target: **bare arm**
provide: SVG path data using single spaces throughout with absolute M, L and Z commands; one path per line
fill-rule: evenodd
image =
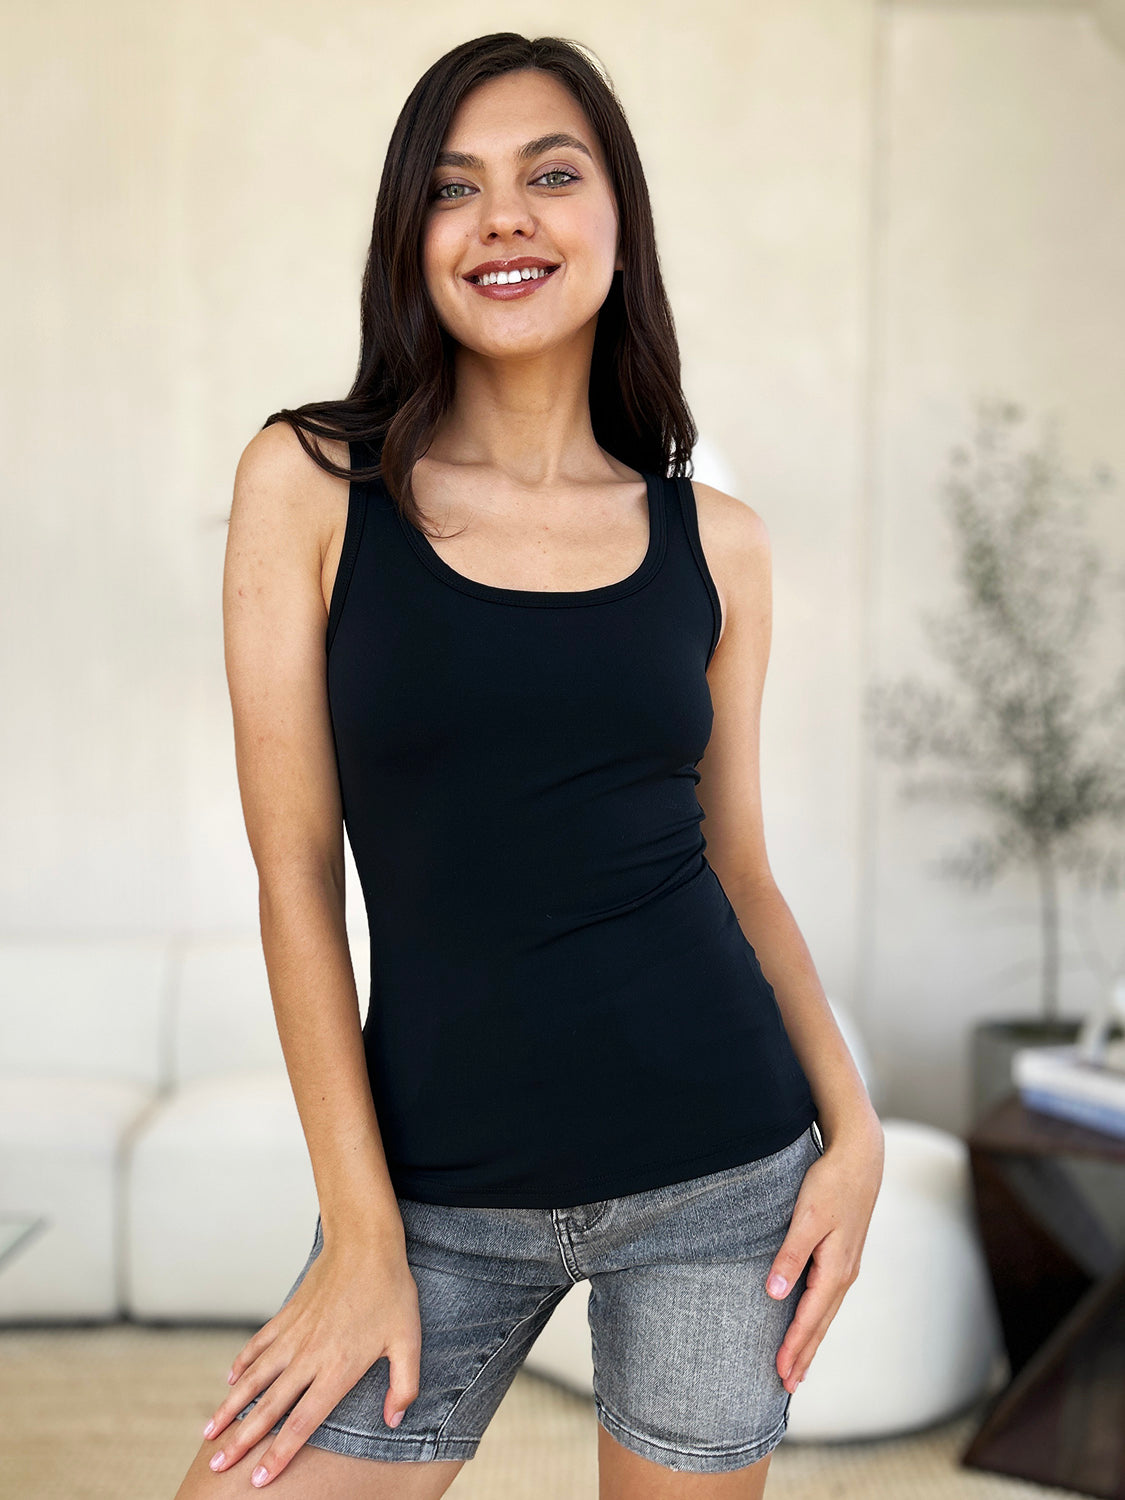
M 284 1426 L 258 1457 L 272 1480 L 359 1378 L 384 1354 L 391 1366 L 383 1419 L 393 1426 L 418 1393 L 421 1333 L 416 1286 L 408 1264 L 403 1223 L 389 1174 L 367 1074 L 358 1002 L 345 925 L 343 822 L 326 684 L 326 600 L 346 514 L 347 484 L 312 464 L 287 423 L 257 433 L 243 454 L 236 473 L 223 587 L 226 663 L 234 720 L 237 771 L 246 827 L 258 875 L 262 942 L 279 1037 L 310 1155 L 321 1214 L 323 1246 L 292 1298 L 247 1342 L 234 1361 L 231 1392 L 214 1413 L 208 1435 L 223 1455 L 211 1464 L 229 1470 L 290 1410 Z M 232 1420 L 254 1399 L 258 1405 L 240 1421 Z
M 833 1014 L 804 938 L 768 867 L 759 783 L 759 721 L 772 627 L 771 559 L 768 534 L 761 518 L 741 501 L 697 484 L 701 538 L 723 605 L 724 627 L 708 673 L 715 713 L 713 734 L 700 767 L 699 800 L 707 815 L 708 856 L 774 991 L 789 1039 L 808 1079 L 824 1131 L 826 1153 L 806 1171 L 786 1236 L 775 1254 L 765 1283 L 768 1294 L 784 1298 L 808 1265 L 807 1285 L 775 1360 L 779 1376 L 788 1390 L 795 1391 L 859 1270 L 862 1250 L 882 1179 L 884 1150 L 882 1127 Z
M 322 586 L 326 485 L 345 484 L 315 469 L 286 424 L 276 424 L 258 433 L 244 452 L 236 474 L 223 585 L 225 657 L 233 715 L 238 779 L 247 833 L 258 874 L 262 942 L 280 1041 L 310 1154 L 326 1243 L 346 1234 L 401 1244 L 402 1226 L 384 1155 L 365 1064 L 358 1002 L 345 926 L 342 812 L 327 699 L 324 643 L 326 616 Z
M 808 1078 L 827 1143 L 853 1131 L 868 1139 L 872 1133 L 873 1113 L 863 1081 L 838 1028 L 805 941 L 773 875 L 766 851 L 760 788 L 760 715 L 772 630 L 771 556 L 768 533 L 761 517 L 743 502 L 697 483 L 701 538 L 723 604 L 724 628 L 708 674 L 715 714 L 713 733 L 701 766 L 697 795 L 707 815 L 708 860 L 718 875 L 777 998 L 790 1041 Z

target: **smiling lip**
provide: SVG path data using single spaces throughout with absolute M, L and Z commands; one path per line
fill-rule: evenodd
M 550 280 L 560 267 L 558 263 L 553 263 L 537 257 L 519 257 L 508 260 L 497 260 L 481 263 L 463 278 L 478 294 L 497 300 L 513 300 L 529 295 Z M 505 271 L 522 270 L 522 268 L 548 270 L 551 274 L 512 283 L 484 285 L 469 280 L 470 276 L 483 275 L 493 271 Z

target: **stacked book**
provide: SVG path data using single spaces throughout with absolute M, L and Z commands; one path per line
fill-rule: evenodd
M 1027 1108 L 1066 1119 L 1125 1139 L 1125 1069 L 1109 1062 L 1092 1060 L 1084 1047 L 1071 1045 L 1022 1048 L 1013 1055 L 1012 1076 L 1023 1103 Z

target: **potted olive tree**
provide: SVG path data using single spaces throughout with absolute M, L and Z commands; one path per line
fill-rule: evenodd
M 1033 870 L 1038 894 L 1039 1010 L 978 1022 L 972 1037 L 973 1107 L 977 1114 L 1011 1089 L 1011 1057 L 1019 1047 L 1074 1042 L 1083 1019 L 1060 1011 L 1060 897 L 1067 878 L 1078 892 L 1111 894 L 1125 886 L 1125 856 L 1105 840 L 1125 819 L 1125 663 L 1115 647 L 1108 672 L 1095 670 L 1088 642 L 1096 620 L 1095 585 L 1104 567 L 1097 545 L 1085 532 L 1086 508 L 1092 491 L 1112 486 L 1112 473 L 1100 465 L 1085 486 L 1064 475 L 1049 434 L 1036 445 L 1018 443 L 1023 410 L 1009 401 L 981 401 L 970 448 L 954 447 L 943 496 L 954 534 L 962 607 L 947 617 L 924 615 L 924 628 L 936 654 L 952 668 L 953 686 L 947 689 L 910 678 L 869 686 L 863 710 L 877 753 L 920 772 L 902 784 L 904 798 L 937 797 L 971 804 L 982 813 L 982 829 L 961 848 L 945 852 L 930 868 L 981 888 L 1015 867 Z

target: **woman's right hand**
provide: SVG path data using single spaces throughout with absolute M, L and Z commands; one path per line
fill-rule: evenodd
M 418 1395 L 421 1335 L 417 1288 L 403 1249 L 346 1242 L 322 1249 L 290 1300 L 245 1344 L 232 1365 L 232 1391 L 215 1412 L 203 1436 L 214 1441 L 230 1426 L 230 1436 L 210 1463 L 220 1473 L 229 1470 L 289 1411 L 289 1416 L 250 1477 L 255 1486 L 267 1484 L 285 1468 L 310 1435 L 375 1362 L 384 1355 L 390 1360 L 390 1384 L 383 1410 L 384 1421 L 393 1428 Z M 238 1413 L 259 1395 L 258 1404 L 240 1421 L 234 1421 Z

